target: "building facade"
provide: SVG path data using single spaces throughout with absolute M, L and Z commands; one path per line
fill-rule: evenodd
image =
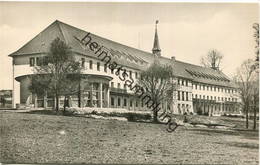
M 155 58 L 161 62 L 159 63 L 172 65 L 174 69 L 175 81 L 177 88 L 173 95 L 173 103 L 163 106 L 174 113 L 182 114 L 184 113 L 207 114 L 211 115 L 216 114 L 231 113 L 237 110 L 238 98 L 238 91 L 235 86 L 226 75 L 217 69 L 207 68 L 183 62 L 176 60 L 174 56 L 171 58 L 162 57 L 159 44 L 159 40 L 156 27 L 153 49 L 151 53 L 126 46 L 122 44 L 109 40 L 82 30 L 59 21 L 55 21 L 39 34 L 21 48 L 10 55 L 13 59 L 14 81 L 14 103 L 28 106 L 39 107 L 51 107 L 55 105 L 53 97 L 46 92 L 44 95 L 40 96 L 30 92 L 28 88 L 31 82 L 31 76 L 35 74 L 34 67 L 40 64 L 41 59 L 45 57 L 51 42 L 58 37 L 71 47 L 76 60 L 80 61 L 83 68 L 80 86 L 80 95 L 71 96 L 70 101 L 71 106 L 109 108 L 120 108 L 132 110 L 148 110 L 143 101 L 138 99 L 116 72 L 108 68 L 107 64 L 103 59 L 96 55 L 98 48 L 86 43 L 95 42 L 115 61 L 126 69 L 130 77 L 136 82 L 140 75 L 140 72 L 146 69 L 154 62 Z M 63 105 L 63 97 L 59 103 Z

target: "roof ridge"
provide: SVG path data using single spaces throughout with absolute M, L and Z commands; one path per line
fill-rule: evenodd
M 135 50 L 138 51 L 152 55 L 154 55 L 150 52 L 147 52 L 147 51 L 135 48 L 121 43 L 114 41 L 110 39 L 106 38 L 103 37 L 87 31 L 74 26 L 63 22 L 58 20 L 54 21 L 56 22 L 56 21 L 67 26 L 69 26 L 76 29 L 89 33 L 90 33 L 95 36 L 108 41 L 111 42 L 115 43 L 116 44 L 130 48 Z

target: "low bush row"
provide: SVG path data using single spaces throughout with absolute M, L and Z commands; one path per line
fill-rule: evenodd
M 105 117 L 112 117 L 110 116 L 117 117 L 122 117 L 127 118 L 128 121 L 149 121 L 152 119 L 152 115 L 151 112 L 145 111 L 131 111 L 123 109 L 115 109 L 105 108 L 101 109 L 89 108 L 68 108 L 66 111 L 66 115 L 84 116 L 85 115 L 97 115 Z

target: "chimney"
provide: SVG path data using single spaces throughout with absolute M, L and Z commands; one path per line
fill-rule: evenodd
M 175 61 L 175 56 L 172 56 L 171 59 L 173 61 Z

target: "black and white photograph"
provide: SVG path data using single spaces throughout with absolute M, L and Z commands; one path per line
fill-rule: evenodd
M 223 2 L 175 1 L 134 1 L 83 1 L 79 2 L 65 1 L 0 1 L 0 164 L 212 164 L 255 165 L 259 164 L 259 5 L 257 1 L 246 2 L 232 1 Z

